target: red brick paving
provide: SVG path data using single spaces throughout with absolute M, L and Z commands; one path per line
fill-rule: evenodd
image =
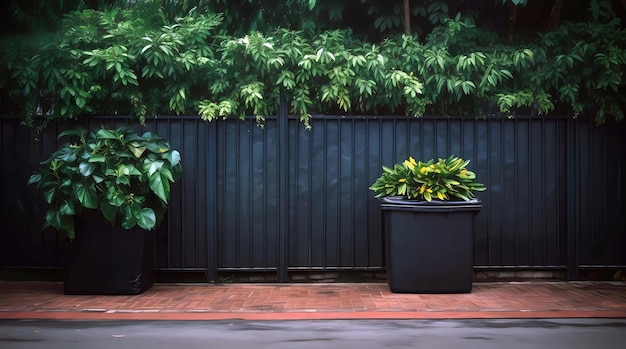
M 392 294 L 385 283 L 354 283 L 346 284 L 334 283 L 312 284 L 157 284 L 143 294 L 134 296 L 88 296 L 64 295 L 62 284 L 56 283 L 0 281 L 0 318 L 111 319 L 193 320 L 230 319 L 383 319 L 502 318 L 626 317 L 626 282 L 522 282 L 476 283 L 471 294 Z

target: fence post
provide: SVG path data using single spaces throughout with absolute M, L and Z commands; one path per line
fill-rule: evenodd
M 277 121 L 278 137 L 278 176 L 279 180 L 278 187 L 278 248 L 277 281 L 283 283 L 288 281 L 287 262 L 288 257 L 287 244 L 288 214 L 288 134 L 288 114 L 286 97 L 284 91 L 280 91 L 279 110 Z

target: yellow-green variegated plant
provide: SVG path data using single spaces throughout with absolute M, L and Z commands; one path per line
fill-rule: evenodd
M 436 162 L 432 159 L 426 162 L 418 161 L 411 157 L 400 164 L 395 164 L 393 168 L 383 166 L 383 173 L 369 189 L 375 192 L 377 197 L 402 196 L 414 200 L 425 200 L 430 202 L 434 199 L 442 200 L 463 200 L 468 201 L 475 197 L 474 192 L 487 190 L 484 185 L 475 181 L 476 177 L 475 173 L 466 168 L 470 161 L 450 155 L 447 159 L 439 158 Z

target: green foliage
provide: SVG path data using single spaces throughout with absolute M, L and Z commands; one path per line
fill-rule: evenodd
M 466 168 L 470 161 L 466 161 L 458 157 L 451 156 L 446 159 L 439 158 L 437 162 L 432 159 L 426 162 L 417 161 L 411 157 L 400 164 L 395 164 L 393 168 L 383 167 L 383 173 L 369 189 L 376 193 L 376 197 L 403 196 L 409 199 L 430 201 L 434 199 L 443 200 L 471 200 L 474 196 L 474 192 L 487 190 L 484 185 L 475 181 L 476 177 L 475 173 Z
M 73 11 L 64 17 L 61 31 L 52 35 L 36 35 L 5 40 L 0 47 L 0 90 L 4 110 L 23 112 L 25 124 L 39 128 L 48 120 L 74 118 L 96 114 L 120 114 L 136 116 L 141 120 L 162 114 L 197 114 L 207 121 L 234 116 L 254 115 L 262 126 L 265 116 L 276 114 L 280 94 L 284 94 L 290 104 L 290 110 L 308 127 L 312 114 L 336 114 L 477 115 L 498 114 L 508 117 L 521 113 L 545 115 L 552 112 L 593 115 L 598 122 L 623 119 L 626 33 L 606 2 L 592 1 L 588 21 L 564 24 L 535 38 L 512 42 L 478 26 L 473 17 L 457 14 L 450 18 L 446 13 L 463 1 L 446 2 L 428 1 L 420 15 L 445 14 L 433 21 L 434 28 L 423 39 L 416 35 L 391 35 L 378 42 L 366 42 L 350 29 L 317 31 L 315 26 L 252 31 L 242 35 L 229 35 L 224 17 L 208 11 L 222 6 L 229 9 L 227 2 L 153 0 L 96 10 Z M 287 8 L 298 8 L 298 14 L 330 10 L 331 2 L 295 0 L 287 2 Z M 363 5 L 368 9 L 379 2 L 369 1 Z
M 279 94 L 283 92 L 291 104 L 292 110 L 308 128 L 311 112 L 334 112 L 343 113 L 372 111 L 378 108 L 382 110 L 403 110 L 417 114 L 423 113 L 423 103 L 420 98 L 423 85 L 412 75 L 388 64 L 379 47 L 367 45 L 353 38 L 349 31 L 327 31 L 308 41 L 301 32 L 284 29 L 280 29 L 267 35 L 255 32 L 240 38 L 234 38 L 223 42 L 217 59 L 222 65 L 216 70 L 217 76 L 210 88 L 212 98 L 199 101 L 199 112 L 206 121 L 226 117 L 232 113 L 241 116 L 251 111 L 261 125 L 265 115 L 276 113 Z
M 121 128 L 113 130 L 103 128 L 89 134 L 83 128 L 64 131 L 59 134 L 59 139 L 68 137 L 70 142 L 64 144 L 42 163 L 40 168 L 29 179 L 29 184 L 37 184 L 49 206 L 45 219 L 46 226 L 51 226 L 64 233 L 71 239 L 75 238 L 74 217 L 83 214 L 85 210 L 98 210 L 106 220 L 114 224 L 120 224 L 127 230 L 137 225 L 146 230 L 153 229 L 163 218 L 170 192 L 170 182 L 173 182 L 181 176 L 180 154 L 163 139 L 149 132 L 140 136 L 129 128 Z
M 6 81 L 4 88 L 10 88 L 9 95 L 26 106 L 25 122 L 32 126 L 35 115 L 46 115 L 52 119 L 59 118 L 64 119 L 93 114 L 131 114 L 143 120 L 146 116 L 164 112 L 179 114 L 191 112 L 197 107 L 189 102 L 195 91 L 203 91 L 210 77 L 206 72 L 212 65 L 214 49 L 208 39 L 221 21 L 218 15 L 201 15 L 192 10 L 186 17 L 177 18 L 173 23 L 167 22 L 163 13 L 158 12 L 147 20 L 133 9 L 114 9 L 106 12 L 90 10 L 69 13 L 63 21 L 63 30 L 45 44 L 34 47 L 26 47 L 15 40 L 7 46 L 7 72 L 13 79 Z
M 532 41 L 523 41 L 513 44 L 501 41 L 493 34 L 476 26 L 471 18 L 458 15 L 433 30 L 426 42 L 421 43 L 413 37 L 403 37 L 402 41 L 387 40 L 385 44 L 386 56 L 395 59 L 394 64 L 408 71 L 415 71 L 416 78 L 424 83 L 424 99 L 429 105 L 426 111 L 435 114 L 475 115 L 485 113 L 500 113 L 506 116 L 513 116 L 520 110 L 525 113 L 545 115 L 551 112 L 570 113 L 575 116 L 585 114 L 594 116 L 597 122 L 602 123 L 610 117 L 616 120 L 623 120 L 624 82 L 622 78 L 626 61 L 626 32 L 620 27 L 620 23 L 608 7 L 592 8 L 594 20 L 583 23 L 566 23 Z M 497 105 L 497 110 L 490 110 L 489 105 Z

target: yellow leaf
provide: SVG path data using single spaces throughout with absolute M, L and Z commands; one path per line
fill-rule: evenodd
M 444 200 L 444 197 L 442 193 L 438 191 L 437 193 L 437 197 L 441 200 Z
M 417 166 L 417 162 L 416 161 L 413 157 L 409 157 L 409 159 L 404 161 L 404 165 L 412 170 Z
M 424 184 L 423 184 L 420 189 L 419 193 L 422 194 L 423 194 L 426 189 L 426 185 Z

